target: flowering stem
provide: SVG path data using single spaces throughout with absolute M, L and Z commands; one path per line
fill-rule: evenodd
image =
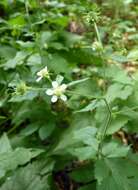
M 31 30 L 32 30 L 32 24 L 30 19 L 29 10 L 28 4 L 28 0 L 25 0 L 25 7 L 26 13 L 28 20 L 29 25 Z
M 68 90 L 65 91 L 68 92 L 68 93 L 80 96 L 87 97 L 93 99 L 103 99 L 103 97 L 97 97 L 89 95 L 82 94 L 78 93 Z
M 105 74 L 105 63 L 103 58 L 104 56 L 103 46 L 100 35 L 96 22 L 94 20 L 94 27 L 97 37 L 97 39 L 100 44 L 102 48 L 100 54 L 101 60 L 102 58 L 103 66 L 103 74 L 104 82 L 106 77 Z M 105 88 L 105 84 L 104 87 L 104 93 L 106 89 Z
M 99 100 L 103 100 L 107 108 L 108 112 L 108 117 L 106 123 L 102 132 L 102 134 L 99 145 L 98 150 L 98 156 L 101 156 L 102 155 L 101 151 L 103 142 L 106 135 L 107 130 L 111 121 L 112 116 L 112 112 L 110 107 L 106 99 L 107 98 L 101 97 L 95 97 L 86 95 L 82 94 L 84 95 L 78 93 L 74 93 L 74 92 L 68 90 L 68 92 L 74 94 L 82 96 L 85 96 L 90 98 Z
M 105 103 L 108 110 L 108 117 L 107 122 L 104 128 L 103 133 L 101 140 L 102 142 L 105 136 L 109 125 L 111 120 L 112 114 L 112 112 L 108 103 L 106 99 L 107 98 L 103 98 L 103 100 Z
M 102 47 L 103 47 L 102 43 L 99 32 L 96 22 L 94 20 L 94 27 L 97 37 L 98 42 L 100 43 Z
M 106 106 L 108 110 L 108 117 L 106 123 L 102 132 L 103 132 L 101 137 L 98 149 L 98 156 L 99 158 L 102 154 L 102 147 L 104 139 L 106 135 L 107 130 L 111 121 L 112 116 L 112 112 L 110 107 L 106 99 L 107 98 L 103 98 L 103 102 L 104 101 Z

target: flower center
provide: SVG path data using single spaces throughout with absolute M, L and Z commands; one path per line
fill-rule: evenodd
M 54 94 L 57 96 L 61 96 L 64 91 L 60 86 L 54 89 Z
M 48 75 L 48 71 L 44 70 L 43 70 L 41 74 L 43 77 L 47 76 Z

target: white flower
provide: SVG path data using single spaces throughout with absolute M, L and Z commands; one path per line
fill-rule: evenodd
M 38 82 L 43 78 L 49 78 L 49 73 L 47 67 L 47 66 L 38 72 L 37 73 L 38 78 L 37 79 L 36 81 Z
M 60 99 L 64 101 L 68 100 L 67 99 L 67 97 L 68 96 L 64 95 L 65 89 L 66 91 L 67 85 L 65 84 L 61 84 L 56 81 L 53 81 L 52 83 L 52 87 L 54 88 L 48 89 L 47 88 L 46 94 L 50 96 L 52 96 L 51 101 L 51 102 L 55 103 L 58 99 Z

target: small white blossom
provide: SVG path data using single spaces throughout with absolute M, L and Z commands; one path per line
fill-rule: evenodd
M 49 78 L 49 73 L 47 67 L 47 66 L 38 72 L 37 73 L 38 78 L 37 79 L 36 81 L 38 82 L 43 78 Z
M 46 94 L 50 96 L 52 96 L 51 101 L 53 103 L 54 103 L 59 99 L 63 100 L 64 101 L 68 100 L 67 99 L 67 97 L 68 96 L 64 95 L 65 89 L 66 91 L 67 85 L 65 84 L 61 84 L 57 82 L 59 81 L 53 81 L 52 83 L 52 87 L 54 88 L 48 89 L 47 88 Z

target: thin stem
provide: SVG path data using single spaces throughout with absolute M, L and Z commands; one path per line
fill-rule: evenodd
M 111 120 L 112 114 L 112 112 L 108 103 L 106 99 L 104 97 L 103 99 L 104 101 L 108 110 L 109 115 L 107 121 L 107 122 L 104 129 L 102 137 L 102 141 L 103 140 L 105 136 L 109 125 Z
M 100 35 L 96 22 L 94 22 L 94 27 L 97 37 L 98 42 L 100 43 L 103 48 L 102 42 L 100 36 Z
M 31 30 L 32 30 L 32 24 L 30 18 L 29 9 L 28 4 L 28 0 L 25 0 L 25 7 L 26 13 L 28 20 L 29 25 Z
M 102 146 L 104 139 L 106 135 L 107 130 L 111 121 L 112 116 L 112 112 L 110 107 L 106 99 L 107 98 L 101 97 L 95 97 L 86 95 L 82 94 L 84 95 L 78 93 L 74 93 L 74 92 L 68 90 L 69 93 L 77 95 L 89 97 L 89 98 L 103 100 L 107 108 L 108 112 L 108 117 L 105 125 L 103 130 L 102 137 L 101 137 L 99 145 L 97 155 L 98 153 L 98 157 L 102 155 L 101 149 L 102 151 Z
M 93 99 L 99 99 L 99 100 L 103 99 L 103 97 L 99 97 L 88 95 L 78 93 L 68 90 L 65 91 L 67 92 L 74 95 L 82 96 Z
M 99 158 L 102 154 L 102 147 L 104 139 L 106 135 L 107 130 L 111 121 L 112 116 L 112 112 L 108 103 L 106 99 L 107 98 L 103 98 L 103 102 L 104 101 L 106 106 L 108 110 L 108 116 L 107 121 L 104 127 L 102 137 L 101 137 L 98 149 L 98 156 Z
M 18 128 L 18 125 L 16 125 L 12 127 L 7 133 L 8 135 L 12 133 L 12 132 Z
M 104 71 L 103 76 L 105 82 L 106 77 L 105 72 L 105 64 L 103 56 L 104 57 L 103 45 L 102 42 L 98 28 L 96 22 L 94 22 L 94 27 L 97 37 L 97 39 L 101 46 L 102 47 L 99 55 L 100 55 L 101 58 L 103 63 L 103 73 Z M 105 84 L 104 87 L 104 93 L 106 89 L 105 88 Z

